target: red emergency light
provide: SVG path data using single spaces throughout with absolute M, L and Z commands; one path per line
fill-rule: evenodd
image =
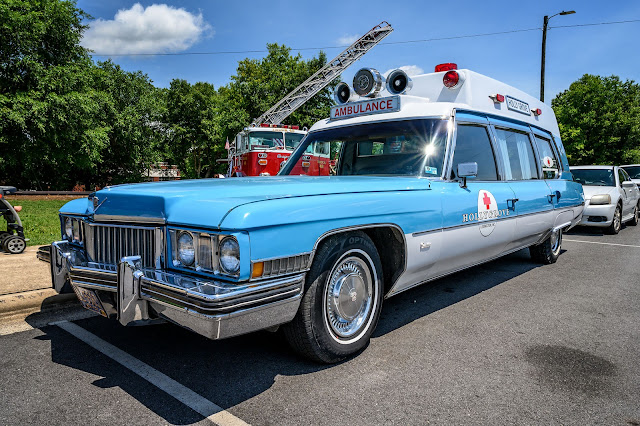
M 298 125 L 294 125 L 290 127 L 294 130 L 299 130 L 299 126 Z
M 505 99 L 504 95 L 498 94 L 488 96 L 493 100 L 494 103 L 502 103 L 506 100 Z
M 439 72 L 457 70 L 457 64 L 455 63 L 442 63 L 444 64 L 439 64 L 435 66 L 435 72 Z
M 539 108 L 532 110 L 533 114 L 536 116 L 538 116 L 542 114 L 542 110 Z
M 270 125 L 266 123 L 262 123 L 261 125 L 260 123 L 260 127 L 270 127 Z
M 458 84 L 460 80 L 460 76 L 457 72 L 452 70 L 445 73 L 443 77 L 443 84 L 448 88 L 455 88 Z

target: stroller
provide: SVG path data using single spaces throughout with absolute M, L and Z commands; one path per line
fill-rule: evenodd
M 23 252 L 26 247 L 26 240 L 24 236 L 22 223 L 18 214 L 21 210 L 20 206 L 13 207 L 4 197 L 8 195 L 16 192 L 16 188 L 9 186 L 0 186 L 0 213 L 7 222 L 7 231 L 0 231 L 0 247 L 6 252 L 13 254 L 18 254 Z

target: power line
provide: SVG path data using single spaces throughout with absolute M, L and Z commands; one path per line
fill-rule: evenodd
M 487 33 L 443 37 L 380 43 L 380 45 L 391 45 L 419 43 L 459 39 L 483 37 L 516 33 L 536 31 L 541 30 L 540 26 L 535 28 L 521 29 Z M 109 54 L 100 54 L 90 53 L 91 56 L 176 56 L 199 55 L 247 54 L 250 53 L 268 53 L 266 49 L 258 50 L 223 51 L 203 52 L 186 52 L 164 53 L 131 53 Z M 640 19 L 616 21 L 607 22 L 569 25 L 564 25 L 549 27 L 549 29 L 582 27 L 633 23 L 640 22 Z M 326 50 L 335 49 L 343 49 L 350 45 L 342 45 L 340 46 L 306 47 L 302 48 L 291 48 L 291 51 Z

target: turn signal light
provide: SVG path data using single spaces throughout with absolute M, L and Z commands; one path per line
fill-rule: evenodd
M 267 165 L 267 160 L 265 159 L 260 159 L 258 162 L 258 164 L 263 166 L 266 165 Z
M 262 276 L 263 275 L 264 267 L 264 263 L 262 262 L 255 262 L 257 263 L 253 263 L 252 272 L 252 278 L 257 278 Z

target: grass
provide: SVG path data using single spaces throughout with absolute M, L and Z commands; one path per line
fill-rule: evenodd
M 23 224 L 25 237 L 29 239 L 27 243 L 29 246 L 50 244 L 51 242 L 60 240 L 61 237 L 58 210 L 69 201 L 78 197 L 42 196 L 7 196 L 6 198 L 13 206 L 20 205 L 24 208 L 19 214 Z M 4 219 L 0 219 L 0 230 L 6 230 L 6 223 Z

